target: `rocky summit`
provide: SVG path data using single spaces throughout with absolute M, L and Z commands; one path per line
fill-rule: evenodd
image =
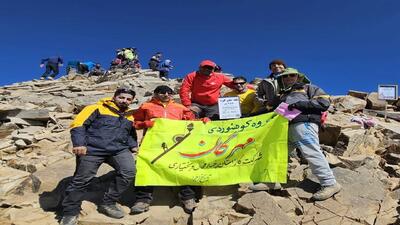
M 154 199 L 149 211 L 138 215 L 129 215 L 129 209 L 133 204 L 133 187 L 125 193 L 120 203 L 127 215 L 122 219 L 112 219 L 99 213 L 96 206 L 114 174 L 111 168 L 104 164 L 100 169 L 98 175 L 92 182 L 83 202 L 78 221 L 81 225 L 159 224 L 180 225 L 258 225 L 262 224 L 275 225 L 301 224 L 306 225 L 344 225 L 351 224 L 376 225 L 399 224 L 400 204 L 400 101 L 388 103 L 388 110 L 385 117 L 385 103 L 377 99 L 377 93 L 368 93 L 357 91 L 349 91 L 347 95 L 331 97 L 332 101 L 327 122 L 320 134 L 321 145 L 338 181 L 342 186 L 343 190 L 327 201 L 315 202 L 310 200 L 311 196 L 319 187 L 306 162 L 299 157 L 291 157 L 289 161 L 288 183 L 283 185 L 283 190 L 253 192 L 248 189 L 249 184 L 218 187 L 202 187 L 202 195 L 195 210 L 192 215 L 186 214 L 176 197 L 177 188 L 165 187 L 156 188 Z M 103 78 L 89 77 L 73 74 L 49 81 L 28 81 L 0 87 L 0 224 L 8 225 L 39 224 L 58 224 L 61 217 L 60 204 L 63 198 L 64 191 L 75 169 L 75 158 L 71 151 L 69 126 L 75 115 L 87 105 L 95 103 L 103 97 L 111 97 L 116 88 L 122 86 L 133 88 L 137 94 L 137 100 L 132 107 L 136 108 L 150 98 L 155 87 L 162 84 L 167 85 L 178 91 L 181 81 L 173 79 L 166 81 L 159 79 L 158 72 L 143 70 L 133 73 L 121 70 Z

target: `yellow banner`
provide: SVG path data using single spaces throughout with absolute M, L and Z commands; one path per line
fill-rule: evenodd
M 175 186 L 188 185 L 211 186 L 253 182 L 273 182 L 286 183 L 288 153 L 287 148 L 288 120 L 274 113 L 269 113 L 253 117 L 232 120 L 214 121 L 204 124 L 200 121 L 184 121 L 164 119 L 156 119 L 153 127 L 148 130 L 140 147 L 137 162 L 137 172 L 135 184 L 139 186 Z

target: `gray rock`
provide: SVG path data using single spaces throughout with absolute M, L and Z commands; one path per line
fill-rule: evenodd
M 23 171 L 7 167 L 0 167 L 0 196 L 4 196 L 13 191 L 23 182 L 28 178 L 29 178 L 30 173 Z
M 19 139 L 15 141 L 15 145 L 16 145 L 18 149 L 23 148 L 24 148 L 28 145 L 21 139 Z
M 30 110 L 21 110 L 15 117 L 21 118 L 27 120 L 34 120 L 43 121 L 47 121 L 51 118 L 49 116 L 49 111 L 45 109 L 34 109 Z
M 27 144 L 33 144 L 31 143 L 35 142 L 34 136 L 33 135 L 25 134 L 15 134 L 17 135 L 12 135 L 12 139 L 15 140 L 22 140 Z
M 377 92 L 373 92 L 369 94 L 367 98 L 367 103 L 366 108 L 369 109 L 379 110 L 383 110 L 385 109 L 386 101 L 378 99 L 378 94 Z
M 265 192 L 258 192 L 256 193 L 250 193 L 243 196 L 239 199 L 235 208 L 238 211 L 244 213 L 249 214 L 253 216 L 248 224 L 251 225 L 265 224 L 274 225 L 280 225 L 284 224 L 287 225 L 294 224 L 286 213 L 283 211 L 269 194 Z
M 343 112 L 345 112 L 354 113 L 358 111 L 362 111 L 365 107 L 367 103 L 366 101 L 352 96 L 346 95 L 346 96 L 333 97 L 333 104 L 336 110 Z
M 10 135 L 14 131 L 18 129 L 19 127 L 15 124 L 11 122 L 7 123 L 4 123 L 0 125 L 0 139 L 4 138 Z
M 355 155 L 370 155 L 374 154 L 380 144 L 380 140 L 377 138 L 375 136 L 371 130 L 367 130 L 359 129 L 358 130 L 344 129 L 338 138 L 338 142 L 333 152 L 336 155 L 340 155 L 348 157 Z
M 367 92 L 356 91 L 354 90 L 349 90 L 347 95 L 351 96 L 365 100 L 367 98 L 368 94 Z

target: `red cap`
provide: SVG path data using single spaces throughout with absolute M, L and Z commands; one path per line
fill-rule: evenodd
M 215 68 L 216 67 L 216 63 L 212 62 L 214 61 L 208 60 L 204 60 L 200 63 L 200 67 L 209 66 Z

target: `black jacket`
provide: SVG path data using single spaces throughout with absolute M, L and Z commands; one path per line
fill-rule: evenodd
M 111 155 L 126 149 L 132 149 L 133 147 L 137 147 L 137 136 L 135 128 L 133 126 L 133 117 L 131 111 L 126 111 L 118 114 L 118 108 L 111 100 L 101 100 L 96 104 L 85 107 L 76 117 L 71 126 L 71 137 L 74 147 L 81 146 L 87 146 L 88 155 Z

